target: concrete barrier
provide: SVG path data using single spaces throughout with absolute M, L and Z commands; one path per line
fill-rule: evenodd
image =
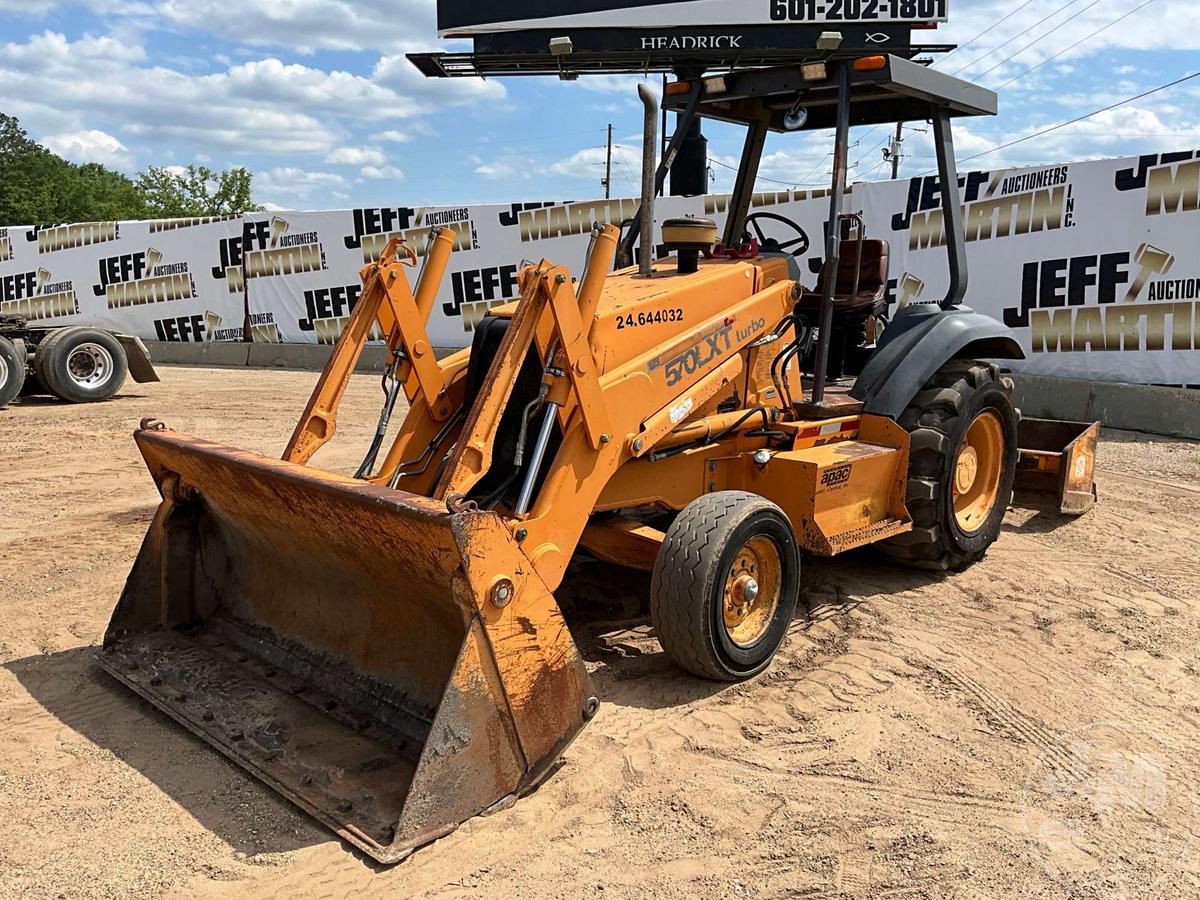
M 1196 439 L 1200 439 L 1200 391 L 1025 375 L 1015 375 L 1017 404 L 1027 416 L 1084 421 L 1100 420 L 1105 427 Z M 334 348 L 317 345 L 147 342 L 153 361 L 161 365 L 273 368 L 306 371 L 321 370 Z M 381 346 L 367 346 L 358 366 L 359 372 L 382 372 L 386 362 L 386 352 Z M 436 352 L 440 358 L 457 351 L 439 347 Z
M 1025 415 L 1038 418 L 1050 418 L 1089 422 L 1099 420 L 1106 427 L 1170 436 L 1200 439 L 1200 391 L 1141 385 L 1088 381 L 1016 374 L 1015 402 Z
M 291 344 L 181 343 L 146 341 L 152 359 L 156 364 L 204 367 L 237 367 L 272 368 L 305 371 L 319 371 L 324 367 L 333 350 L 333 346 Z M 369 346 L 364 349 L 357 368 L 358 372 L 382 372 L 386 364 L 386 350 L 378 346 Z M 435 349 L 439 358 L 457 351 L 449 349 Z

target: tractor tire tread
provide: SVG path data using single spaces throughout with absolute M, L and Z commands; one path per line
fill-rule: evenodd
M 948 456 L 954 452 L 954 437 L 963 427 L 961 420 L 975 393 L 995 386 L 1009 396 L 1012 392 L 1002 379 L 998 365 L 972 360 L 953 360 L 942 366 L 913 400 L 898 421 L 910 434 L 910 463 L 907 490 L 907 504 L 914 526 L 912 531 L 880 543 L 880 550 L 887 556 L 910 567 L 935 571 L 959 571 L 982 559 L 988 549 L 966 552 L 953 545 L 944 517 L 943 474 Z M 1008 496 L 999 498 L 997 502 L 1007 508 L 1011 501 L 1011 488 Z
M 0 410 L 20 394 L 25 382 L 26 374 L 26 365 L 23 355 L 14 343 L 6 338 L 0 337 L 0 365 L 6 369 L 6 377 L 0 390 Z
M 723 549 L 723 537 L 748 516 L 762 509 L 771 509 L 775 506 L 760 496 L 746 492 L 726 491 L 704 496 L 695 501 L 682 512 L 667 534 L 656 562 L 651 591 L 651 617 L 660 642 L 675 662 L 694 675 L 717 681 L 736 681 L 740 679 L 715 664 L 706 646 L 708 631 L 703 605 L 695 602 L 695 598 L 706 596 L 710 587 L 709 578 Z

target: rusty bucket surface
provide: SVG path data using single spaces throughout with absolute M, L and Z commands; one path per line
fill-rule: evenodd
M 1025 418 L 1019 423 L 1018 440 L 1020 451 L 1014 491 L 1018 502 L 1034 506 L 1048 506 L 1065 515 L 1082 515 L 1093 507 L 1097 499 L 1095 469 L 1100 422 L 1090 423 Z
M 535 787 L 596 708 L 588 676 L 551 593 L 532 570 L 501 520 L 492 513 L 452 512 L 434 501 L 164 431 L 142 430 L 136 440 L 164 498 L 136 561 L 105 638 L 98 660 L 108 672 L 379 861 L 396 862 L 490 806 Z

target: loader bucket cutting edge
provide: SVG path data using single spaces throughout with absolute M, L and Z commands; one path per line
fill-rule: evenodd
M 164 497 L 131 572 L 97 658 L 105 670 L 377 860 L 394 863 L 497 803 L 534 787 L 581 729 L 595 704 L 586 670 L 550 591 L 535 574 L 499 517 L 491 513 L 452 512 L 430 500 L 164 431 L 139 431 L 136 440 Z M 491 590 L 504 578 L 515 586 L 512 602 L 500 609 L 490 603 Z

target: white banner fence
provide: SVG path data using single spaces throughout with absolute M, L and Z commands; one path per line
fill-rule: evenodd
M 479 318 L 492 306 L 516 295 L 515 275 L 525 261 L 545 258 L 580 269 L 593 221 L 618 223 L 635 215 L 636 199 L 584 202 L 270 213 L 223 219 L 78 224 L 35 228 L 0 228 L 0 315 L 20 315 L 40 325 L 90 324 L 154 340 L 178 342 L 244 341 L 247 321 L 255 343 L 334 343 L 360 293 L 359 271 L 397 234 L 420 252 L 431 226 L 451 227 L 459 238 L 429 327 L 437 347 L 465 347 Z M 1029 373 L 1094 380 L 1200 387 L 1200 150 L 1013 170 L 966 172 L 960 180 L 970 267 L 969 305 L 1012 326 L 1029 359 L 1015 367 Z M 940 300 L 948 286 L 939 180 L 934 176 L 853 186 L 845 208 L 863 214 L 868 235 L 890 243 L 889 299 L 893 305 Z M 794 219 L 812 239 L 802 266 L 813 284 L 821 263 L 828 192 L 781 191 L 756 194 L 753 208 Z M 728 196 L 662 199 L 656 208 L 658 220 L 692 213 L 724 220 Z M 786 240 L 794 236 L 784 225 L 767 221 L 763 230 Z

